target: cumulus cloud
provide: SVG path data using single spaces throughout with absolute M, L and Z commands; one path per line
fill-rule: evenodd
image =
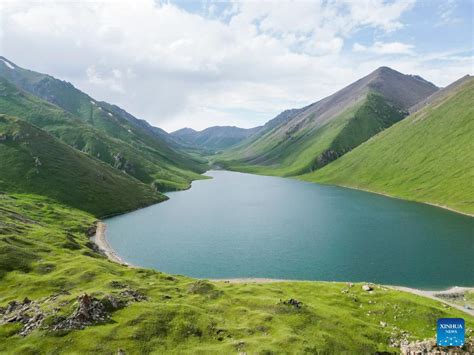
M 284 109 L 306 105 L 329 94 L 375 69 L 380 61 L 377 55 L 414 54 L 403 62 L 393 61 L 394 68 L 423 75 L 422 66 L 413 46 L 398 42 L 377 42 L 364 46 L 355 43 L 351 53 L 372 53 L 375 58 L 359 60 L 344 52 L 344 46 L 360 31 L 374 30 L 380 35 L 393 33 L 403 27 L 402 15 L 413 7 L 414 0 L 325 0 L 304 2 L 236 1 L 229 3 L 203 2 L 200 11 L 191 11 L 176 4 L 151 0 L 107 0 L 70 2 L 49 0 L 35 1 L 8 0 L 1 3 L 0 46 L 1 53 L 19 65 L 50 74 L 68 80 L 97 99 L 120 105 L 135 115 L 168 130 L 188 126 L 200 129 L 210 125 L 238 125 L 249 127 L 262 123 Z M 383 65 L 390 65 L 390 58 L 385 58 Z M 457 68 L 464 71 L 466 65 Z

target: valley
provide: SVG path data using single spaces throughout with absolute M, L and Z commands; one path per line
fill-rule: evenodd
M 299 109 L 288 109 L 263 125 L 250 129 L 219 125 L 200 131 L 187 128 L 168 133 L 112 104 L 95 99 L 66 81 L 21 67 L 3 56 L 0 60 L 0 352 L 9 353 L 229 353 L 328 352 L 367 353 L 435 349 L 433 330 L 437 318 L 462 317 L 466 322 L 469 349 L 474 320 L 468 309 L 473 307 L 472 217 L 417 203 L 431 203 L 470 215 L 474 212 L 473 117 L 474 80 L 468 75 L 447 88 L 439 88 L 417 75 L 406 75 L 384 66 L 331 95 Z M 450 299 L 424 297 L 386 286 L 401 285 L 433 290 L 463 285 L 453 308 Z M 114 262 L 93 240 L 97 227 L 107 223 L 106 241 L 117 254 Z M 327 184 L 346 186 L 401 198 L 395 199 Z M 432 266 L 442 259 L 450 266 L 442 272 Z M 271 283 L 252 282 L 245 278 L 281 279 Z M 243 277 L 240 283 L 225 281 Z
M 98 252 L 89 240 L 96 217 L 88 213 L 62 205 L 38 195 L 1 194 L 0 261 L 1 304 L 0 351 L 17 353 L 52 352 L 111 353 L 120 350 L 133 354 L 160 352 L 221 352 L 316 351 L 360 352 L 396 351 L 416 340 L 433 337 L 432 320 L 442 317 L 463 317 L 469 330 L 474 327 L 474 317 L 435 300 L 373 284 L 370 292 L 363 289 L 364 283 L 328 282 L 227 283 L 223 281 L 204 281 L 142 268 L 129 268 L 110 261 Z M 301 302 L 297 307 L 288 302 L 291 298 Z
M 211 179 L 195 181 L 191 190 L 167 193 L 168 201 L 122 215 L 105 219 L 106 228 L 105 235 L 112 251 L 124 261 L 136 266 L 151 268 L 173 274 L 181 274 L 203 279 L 267 278 L 290 280 L 346 281 L 355 282 L 370 281 L 379 284 L 405 286 L 431 290 L 447 289 L 456 286 L 471 286 L 474 282 L 474 275 L 467 271 L 474 268 L 471 251 L 474 222 L 472 218 L 431 206 L 334 186 L 327 186 L 291 179 L 223 171 L 208 171 Z M 432 268 L 443 259 L 443 268 Z

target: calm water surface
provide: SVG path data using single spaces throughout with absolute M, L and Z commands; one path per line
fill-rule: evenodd
M 474 286 L 474 218 L 422 204 L 393 199 L 361 191 L 302 182 L 297 180 L 221 171 L 210 171 L 212 179 L 193 182 L 191 190 L 169 193 L 170 200 L 153 206 L 107 220 L 107 237 L 111 245 L 123 259 L 135 265 L 154 268 L 164 272 L 203 278 L 229 278 L 252 277 L 315 280 L 364 281 L 424 288 L 445 288 L 449 286 Z

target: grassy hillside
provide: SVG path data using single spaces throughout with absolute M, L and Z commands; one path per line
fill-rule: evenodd
M 42 130 L 26 122 L 10 116 L 0 115 L 0 191 L 28 192 L 44 195 L 66 204 L 89 212 L 98 216 L 103 216 L 131 210 L 164 200 L 165 196 L 130 176 L 82 153 L 68 146 Z
M 382 130 L 405 117 L 405 112 L 389 102 L 380 95 L 375 93 L 369 93 L 367 97 L 347 109 L 321 127 L 298 130 L 287 134 L 281 138 L 275 137 L 275 132 L 271 131 L 244 149 L 248 151 L 252 151 L 255 157 L 247 159 L 233 160 L 234 151 L 222 154 L 217 160 L 218 164 L 222 165 L 229 169 L 271 175 L 292 176 L 310 172 L 323 166 L 336 159 Z
M 6 114 L 18 117 L 38 126 L 52 134 L 70 146 L 121 170 L 147 184 L 153 184 L 161 191 L 183 189 L 189 187 L 192 180 L 201 179 L 200 175 L 187 169 L 178 168 L 173 160 L 158 150 L 146 145 L 137 139 L 132 131 L 127 132 L 128 138 L 123 140 L 116 138 L 81 120 L 57 106 L 25 92 L 19 89 L 5 79 L 0 77 L 0 112 Z M 107 116 L 113 121 L 113 116 Z
M 256 173 L 286 176 L 293 176 L 311 172 L 333 161 L 387 127 L 407 116 L 409 107 L 437 91 L 437 87 L 417 76 L 405 75 L 386 67 L 381 67 L 368 75 L 327 97 L 304 108 L 285 112 L 268 122 L 259 133 L 215 158 L 215 163 L 229 169 Z
M 76 88 L 70 83 L 55 78 L 49 75 L 36 72 L 22 68 L 11 62 L 9 66 L 5 64 L 6 58 L 0 57 L 0 76 L 22 90 L 51 103 L 69 113 L 74 117 L 102 132 L 109 137 L 132 145 L 142 153 L 152 150 L 163 161 L 162 168 L 169 171 L 168 166 L 198 173 L 204 172 L 207 166 L 205 160 L 191 157 L 180 150 L 179 145 L 171 136 L 164 131 L 150 125 L 146 121 L 138 119 L 129 113 L 117 106 L 98 101 Z
M 268 284 L 235 284 L 201 281 L 138 268 L 133 269 L 110 262 L 95 251 L 86 234 L 95 219 L 87 213 L 68 208 L 40 196 L 0 194 L 0 353 L 19 354 L 55 353 L 116 354 L 120 348 L 128 354 L 199 353 L 356 353 L 397 352 L 399 342 L 405 339 L 409 341 L 434 337 L 436 320 L 442 317 L 461 317 L 465 319 L 468 333 L 474 326 L 474 318 L 436 301 L 375 285 L 372 292 L 363 291 L 360 284 L 309 282 L 284 282 Z M 102 318 L 92 320 L 83 296 L 86 292 Z M 293 298 L 301 302 L 300 307 L 283 303 Z
M 310 181 L 349 186 L 365 189 L 407 199 L 443 205 L 470 214 L 474 214 L 474 191 L 473 187 L 474 175 L 474 108 L 473 104 L 474 90 L 474 81 L 472 77 L 462 84 L 446 92 L 414 114 L 371 139 L 367 142 L 324 168 L 300 178 Z

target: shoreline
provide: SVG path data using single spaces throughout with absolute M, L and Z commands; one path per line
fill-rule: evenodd
M 411 200 L 396 196 L 381 192 L 375 191 L 370 190 L 357 187 L 345 185 L 325 184 L 317 182 L 312 182 L 324 185 L 339 186 L 345 188 L 361 191 L 375 194 L 380 195 L 386 197 L 397 199 L 404 201 L 420 203 L 428 205 L 446 210 L 459 214 L 464 215 L 470 217 L 474 217 L 474 214 L 463 212 L 447 206 L 429 202 L 425 201 Z M 306 181 L 308 180 L 304 180 L 302 181 Z
M 464 287 L 454 286 L 445 290 L 425 290 L 403 286 L 389 285 L 379 285 L 393 290 L 400 291 L 431 299 L 440 302 L 470 315 L 474 316 L 474 309 L 470 309 L 458 304 L 449 301 L 439 296 L 442 295 L 447 297 L 457 295 L 469 291 L 474 292 L 474 287 Z M 339 283 L 343 283 L 343 281 L 328 281 L 306 280 L 279 279 L 265 278 L 225 278 L 223 279 L 208 279 L 212 282 L 220 282 L 230 284 L 243 284 L 248 283 L 261 284 L 285 282 L 295 282 L 302 283 L 316 282 Z
M 470 309 L 458 304 L 449 301 L 439 296 L 441 295 L 450 298 L 450 296 L 458 295 L 468 291 L 474 292 L 474 287 L 462 287 L 454 286 L 445 290 L 425 290 L 403 286 L 389 285 L 380 285 L 393 290 L 410 293 L 419 296 L 432 299 L 468 314 L 474 317 L 474 309 Z M 138 268 L 138 266 L 133 265 L 123 260 L 111 247 L 107 241 L 106 236 L 106 224 L 100 220 L 97 224 L 96 234 L 92 238 L 93 241 L 98 247 L 107 257 L 111 261 L 132 268 Z M 280 279 L 268 278 L 221 278 L 217 279 L 206 279 L 213 282 L 232 284 L 242 284 L 247 283 L 262 284 L 287 282 L 304 283 L 316 282 L 339 283 L 343 283 L 343 281 L 328 281 L 306 280 Z
M 389 285 L 380 285 L 391 289 L 409 293 L 437 301 L 468 314 L 474 316 L 474 310 L 446 300 L 438 295 L 444 295 L 448 298 L 468 291 L 474 292 L 474 287 L 462 287 L 454 286 L 445 290 L 425 290 L 403 286 Z M 91 239 L 106 256 L 110 261 L 129 267 L 136 268 L 140 267 L 131 264 L 123 260 L 107 241 L 106 234 L 106 225 L 103 221 L 98 221 L 96 229 L 96 233 Z M 261 284 L 285 282 L 344 282 L 342 281 L 329 281 L 307 280 L 278 279 L 268 278 L 220 278 L 218 279 L 207 279 L 212 282 L 219 282 L 231 284 L 237 284 L 250 283 Z M 332 186 L 337 186 L 376 194 L 387 197 L 413 202 L 426 204 L 470 217 L 474 217 L 474 214 L 459 211 L 446 206 L 428 202 L 409 200 L 384 193 L 368 190 L 361 188 L 343 185 L 336 185 L 332 184 Z M 308 182 L 320 184 L 322 183 L 308 181 Z
M 474 291 L 474 287 L 464 287 L 454 286 L 446 290 L 423 290 L 411 287 L 390 285 L 380 285 L 391 289 L 410 293 L 419 296 L 429 298 L 447 305 L 470 315 L 474 316 L 474 309 L 469 309 L 458 304 L 449 301 L 439 296 L 440 295 L 444 295 L 450 298 L 449 296 L 458 294 L 469 291 Z M 110 245 L 107 241 L 106 232 L 107 226 L 104 222 L 100 221 L 97 224 L 96 234 L 91 239 L 105 255 L 111 261 L 125 266 L 134 268 L 139 267 L 124 261 Z M 252 277 L 243 277 L 239 278 L 208 279 L 212 282 L 220 282 L 230 284 L 238 284 L 249 283 L 262 284 L 284 282 L 344 282 L 342 281 L 328 281 L 306 280 L 299 280 L 279 279 Z
M 392 286 L 386 285 L 386 287 L 396 290 L 411 293 L 420 296 L 432 299 L 443 303 L 449 306 L 457 309 L 474 317 L 474 309 L 470 309 L 449 301 L 448 301 L 438 295 L 442 295 L 447 297 L 456 295 L 461 294 L 465 292 L 470 291 L 474 292 L 474 287 L 463 287 L 455 286 L 443 291 L 436 291 L 422 290 L 408 287 L 400 286 Z
M 110 261 L 129 267 L 135 267 L 135 266 L 123 260 L 112 248 L 108 242 L 106 238 L 106 225 L 103 221 L 99 221 L 96 228 L 96 232 L 92 239 L 99 249 L 101 251 L 105 254 Z
M 252 175 L 259 175 L 263 176 L 276 177 L 286 179 L 292 179 L 307 182 L 309 183 L 322 185 L 340 187 L 371 193 L 379 195 L 390 198 L 398 199 L 404 201 L 419 203 L 423 204 L 428 205 L 446 210 L 469 217 L 474 218 L 474 213 L 470 213 L 461 211 L 445 205 L 442 205 L 427 201 L 413 200 L 408 199 L 382 192 L 366 189 L 359 187 L 345 185 L 332 183 L 325 183 L 317 181 L 307 180 L 301 177 L 306 174 L 301 175 L 291 176 L 271 175 L 254 172 L 254 173 L 236 170 L 221 169 L 225 171 L 234 172 Z

